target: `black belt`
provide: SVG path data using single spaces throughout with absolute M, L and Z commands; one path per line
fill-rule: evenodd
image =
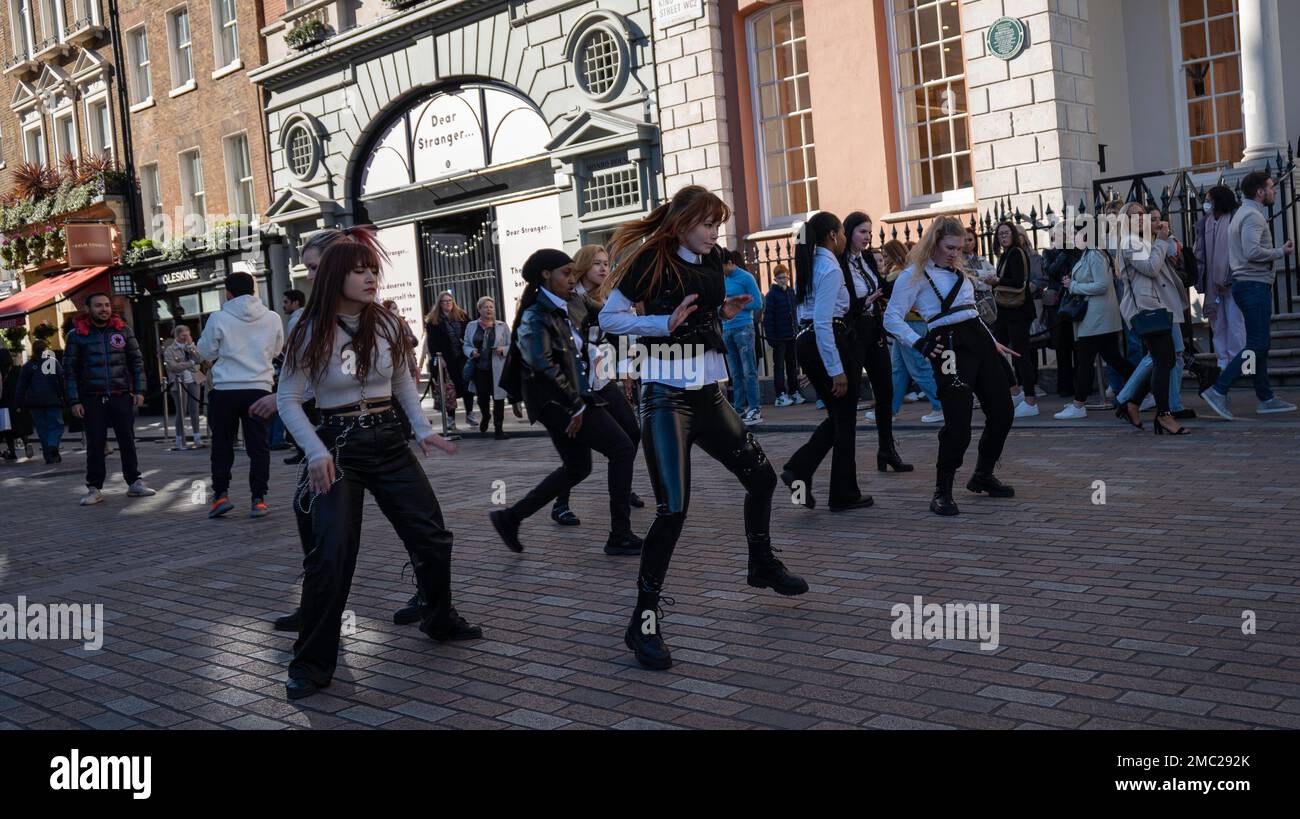
M 322 426 L 342 426 L 353 425 L 360 428 L 367 428 L 390 422 L 395 422 L 399 420 L 396 410 L 390 408 L 380 412 L 361 415 L 345 415 L 322 413 Z
M 853 327 L 846 321 L 847 316 L 843 317 L 836 317 L 832 319 L 832 328 L 834 333 L 848 333 L 853 331 Z M 799 335 L 814 329 L 814 321 L 807 319 L 801 319 L 799 323 Z

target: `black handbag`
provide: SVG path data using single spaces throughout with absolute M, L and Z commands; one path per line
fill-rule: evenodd
M 1075 322 L 1081 322 L 1086 315 L 1089 299 L 1086 295 L 1069 292 L 1062 298 L 1058 307 L 1058 315 L 1066 321 Z
M 1157 334 L 1171 332 L 1173 324 L 1172 315 L 1165 307 L 1139 311 L 1130 320 L 1130 325 L 1135 334 L 1141 337 Z

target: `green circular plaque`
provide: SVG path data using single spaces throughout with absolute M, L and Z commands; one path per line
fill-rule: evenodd
M 989 53 L 1003 60 L 1011 60 L 1020 54 L 1025 48 L 1027 37 L 1026 27 L 1021 20 L 1011 17 L 1001 17 L 993 22 L 986 34 L 986 43 Z

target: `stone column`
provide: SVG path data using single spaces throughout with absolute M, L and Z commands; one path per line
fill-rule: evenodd
M 1260 164 L 1273 159 L 1280 153 L 1285 155 L 1288 142 L 1284 104 L 1283 76 L 1277 0 L 1239 0 L 1240 51 L 1245 148 L 1242 164 Z
M 1058 214 L 1065 205 L 1077 206 L 1081 199 L 1092 204 L 1091 184 L 1097 169 L 1097 125 L 1087 0 L 963 0 L 962 13 L 975 185 L 981 216 L 998 202 L 1010 199 L 1011 206 L 1027 214 L 1031 207 L 1042 213 L 1050 205 Z M 1028 47 L 1018 56 L 1007 62 L 987 52 L 985 39 L 991 24 L 1002 15 L 1018 18 L 1028 27 Z

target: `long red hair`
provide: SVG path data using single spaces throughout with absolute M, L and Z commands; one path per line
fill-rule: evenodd
M 702 186 L 690 185 L 681 189 L 667 202 L 656 208 L 643 218 L 622 224 L 616 229 L 609 246 L 611 270 L 600 290 L 599 300 L 603 301 L 644 254 L 651 254 L 652 273 L 649 285 L 650 290 L 658 290 L 669 270 L 675 278 L 680 276 L 670 262 L 679 247 L 681 235 L 706 221 L 726 222 L 730 217 L 732 211 L 720 198 Z
M 365 226 L 347 230 L 327 247 L 322 254 L 312 291 L 301 317 L 290 336 L 287 346 L 286 366 L 305 370 L 313 380 L 319 380 L 331 360 L 337 327 L 336 321 L 346 278 L 359 268 L 373 269 L 379 277 L 388 255 L 378 242 L 373 229 Z M 360 324 L 350 343 L 357 359 L 357 378 L 364 383 L 374 362 L 378 337 L 388 341 L 394 371 L 402 365 L 410 351 L 406 334 L 401 331 L 396 315 L 374 302 L 365 305 L 359 314 Z

